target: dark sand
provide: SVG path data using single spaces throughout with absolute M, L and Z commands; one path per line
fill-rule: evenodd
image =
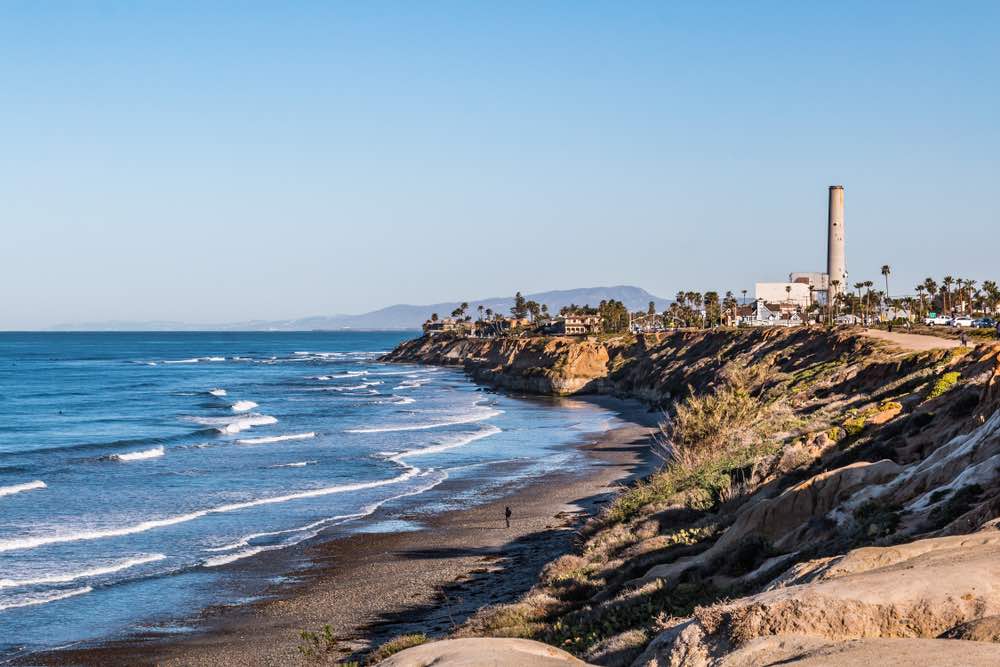
M 232 666 L 306 664 L 299 651 L 299 631 L 329 624 L 345 649 L 343 658 L 403 633 L 422 632 L 432 636 L 443 636 L 483 605 L 514 600 L 534 584 L 543 565 L 572 548 L 574 534 L 582 519 L 608 500 L 620 483 L 647 474 L 653 464 L 649 445 L 655 416 L 636 404 L 606 399 L 593 399 L 617 411 L 623 425 L 586 440 L 580 445 L 592 460 L 584 469 L 549 475 L 488 504 L 420 519 L 424 529 L 410 532 L 359 534 L 306 547 L 304 554 L 314 565 L 292 585 L 277 586 L 268 600 L 234 607 L 208 609 L 201 615 L 196 633 L 180 635 L 143 635 L 84 648 L 69 649 L 30 656 L 20 664 L 45 665 L 195 665 Z M 514 512 L 510 530 L 503 525 L 504 506 L 510 505 Z M 266 567 L 267 563 L 250 564 L 246 567 Z

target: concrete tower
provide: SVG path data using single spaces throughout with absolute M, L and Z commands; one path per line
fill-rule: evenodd
M 828 250 L 827 269 L 829 284 L 829 296 L 831 303 L 836 294 L 841 293 L 848 289 L 845 250 L 844 219 L 844 190 L 842 185 L 829 186 L 828 223 Z M 840 281 L 835 287 L 834 281 Z

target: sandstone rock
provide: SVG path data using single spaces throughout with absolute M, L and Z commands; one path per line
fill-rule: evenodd
M 847 660 L 864 654 L 841 643 L 861 639 L 934 639 L 965 625 L 968 633 L 989 634 L 991 625 L 967 625 L 1000 613 L 1000 534 L 993 531 L 973 535 L 936 538 L 893 547 L 857 549 L 843 556 L 801 564 L 762 593 L 735 601 L 697 610 L 694 617 L 669 629 L 655 639 L 639 664 L 678 667 L 766 664 L 754 652 L 792 646 L 792 653 L 811 656 L 806 664 L 839 664 L 831 655 Z M 865 644 L 885 656 L 888 644 Z M 824 647 L 820 653 L 802 652 L 819 646 Z M 932 645 L 942 650 L 957 644 Z M 982 655 L 1000 657 L 999 651 Z M 939 664 L 965 664 L 946 660 Z
M 480 667 L 487 665 L 494 667 L 555 667 L 584 666 L 588 664 L 564 651 L 542 643 L 523 639 L 491 638 L 467 638 L 431 642 L 402 651 L 378 663 L 379 667 Z

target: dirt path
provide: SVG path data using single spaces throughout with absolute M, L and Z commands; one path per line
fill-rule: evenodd
M 959 340 L 919 334 L 911 334 L 899 332 L 889 332 L 878 329 L 867 329 L 860 332 L 862 335 L 890 342 L 901 348 L 910 351 L 925 351 L 935 349 L 961 347 Z

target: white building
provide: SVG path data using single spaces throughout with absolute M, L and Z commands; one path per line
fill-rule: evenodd
M 758 282 L 755 286 L 755 299 L 770 303 L 791 303 L 804 309 L 808 308 L 811 302 L 811 296 L 809 284 L 801 282 Z

